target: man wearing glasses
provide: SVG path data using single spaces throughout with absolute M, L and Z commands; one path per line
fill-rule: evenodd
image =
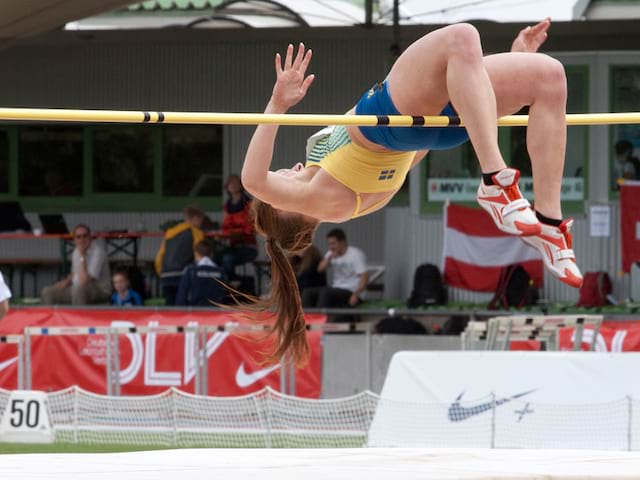
M 51 286 L 43 288 L 42 297 L 44 304 L 61 304 L 84 305 L 108 302 L 111 294 L 110 275 L 106 252 L 97 242 L 93 242 L 89 227 L 80 223 L 73 230 L 73 236 L 75 248 L 72 254 L 71 273 L 65 278 Z

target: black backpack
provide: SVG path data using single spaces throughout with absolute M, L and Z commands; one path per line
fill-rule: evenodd
M 418 267 L 415 272 L 414 277 L 413 289 L 410 297 L 407 302 L 408 307 L 413 308 L 434 305 L 443 305 L 447 303 L 447 291 L 444 285 L 441 274 L 437 266 L 430 264 L 423 264 Z
M 402 316 L 392 316 L 390 317 L 386 317 L 377 322 L 374 329 L 375 333 L 380 334 L 403 334 L 407 335 L 416 334 L 426 334 L 428 333 L 424 325 L 415 319 L 410 317 Z
M 488 309 L 493 309 L 515 307 L 520 308 L 524 306 L 536 304 L 538 298 L 538 291 L 533 282 L 528 272 L 520 264 L 514 264 L 503 268 L 500 274 L 496 291 L 493 298 L 488 305 Z

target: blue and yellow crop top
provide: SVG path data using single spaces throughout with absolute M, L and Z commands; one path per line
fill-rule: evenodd
M 375 209 L 388 200 L 387 197 L 361 212 L 361 193 L 373 193 L 394 192 L 402 186 L 411 166 L 416 152 L 372 152 L 353 143 L 348 135 L 345 126 L 336 126 L 322 130 L 310 138 L 307 144 L 307 159 L 305 167 L 317 167 L 321 168 L 338 181 L 356 193 L 356 208 L 351 218 L 364 215 Z

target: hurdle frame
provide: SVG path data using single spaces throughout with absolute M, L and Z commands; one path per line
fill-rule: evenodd
M 573 351 L 580 351 L 583 341 L 585 324 L 593 327 L 593 336 L 590 343 L 589 351 L 594 351 L 600 327 L 603 320 L 603 315 L 584 315 L 569 314 L 565 315 L 509 315 L 489 318 L 486 322 L 470 321 L 461 337 L 461 344 L 462 350 L 470 350 L 471 342 L 485 341 L 484 350 L 497 350 L 499 338 L 502 342 L 501 350 L 509 350 L 511 340 L 537 340 L 545 343 L 547 349 L 551 343 L 557 351 L 559 344 L 559 329 L 574 327 L 575 331 L 575 338 L 573 344 Z
M 198 339 L 198 326 L 155 325 L 149 326 L 113 327 L 105 327 L 108 340 L 107 345 L 112 344 L 107 349 L 108 364 L 107 371 L 107 382 L 109 394 L 115 396 L 121 396 L 119 352 L 119 339 L 120 335 L 135 334 L 184 334 L 193 333 L 196 337 L 196 349 L 194 353 L 194 359 L 196 363 L 194 382 L 194 391 L 198 395 L 198 387 L 201 383 L 200 370 L 198 363 L 200 357 Z
M 17 385 L 19 391 L 25 389 L 26 376 L 25 361 L 25 335 L 11 334 L 9 335 L 0 335 L 0 344 L 13 344 L 17 345 Z

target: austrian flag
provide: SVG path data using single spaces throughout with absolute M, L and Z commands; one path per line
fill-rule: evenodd
M 620 186 L 620 214 L 622 253 L 622 268 L 624 272 L 630 272 L 631 263 L 640 260 L 640 182 L 627 180 Z
M 490 216 L 483 210 L 448 203 L 445 207 L 444 223 L 443 264 L 444 280 L 450 286 L 474 291 L 495 292 L 501 270 L 511 264 L 520 264 L 526 269 L 537 286 L 541 287 L 543 279 L 543 264 L 538 251 L 527 245 L 517 237 L 505 233 L 498 230 Z

